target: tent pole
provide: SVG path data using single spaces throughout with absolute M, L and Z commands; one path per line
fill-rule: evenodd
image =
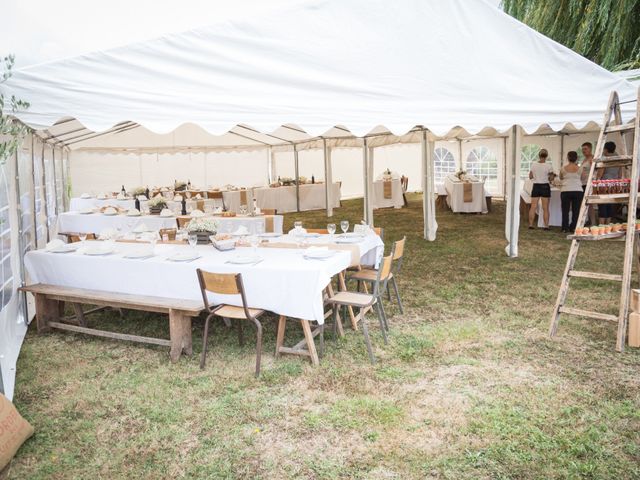
M 33 245 L 36 250 L 38 248 L 37 239 L 37 226 L 36 203 L 36 187 L 35 162 L 35 136 L 32 132 L 31 139 L 31 163 L 32 183 L 33 187 L 32 204 L 32 208 L 33 228 L 34 226 L 33 235 Z
M 55 147 L 52 147 L 52 159 L 53 171 L 52 169 L 53 177 L 53 193 L 55 201 L 54 202 L 54 215 L 58 216 L 58 210 L 59 212 L 57 201 L 58 197 L 57 196 L 57 181 L 56 166 L 56 162 Z
M 509 178 L 506 207 L 506 237 L 508 244 L 505 250 L 508 256 L 514 258 L 518 256 L 518 238 L 520 218 L 519 213 L 520 191 L 520 162 L 519 153 L 521 148 L 522 138 L 522 128 L 516 125 L 511 128 L 510 137 L 509 166 L 508 170 L 509 174 Z
M 299 160 L 298 151 L 296 145 L 293 145 L 294 159 L 295 178 L 296 196 L 296 208 L 297 212 L 300 212 L 300 208 L 299 185 Z
M 462 140 L 460 139 L 458 139 L 458 164 L 459 162 L 458 170 L 462 170 L 465 168 L 463 168 L 462 149 Z
M 326 207 L 326 211 L 327 217 L 333 217 L 333 184 L 331 166 L 331 148 L 327 144 L 326 139 L 323 139 L 324 173 L 325 171 L 325 187 Z
M 365 137 L 363 140 L 363 169 L 364 191 L 363 205 L 364 207 L 364 219 L 367 224 L 370 224 L 369 212 L 368 205 L 369 191 L 368 193 L 369 185 L 368 179 L 369 171 L 369 167 L 368 154 L 369 154 L 367 138 Z
M 436 239 L 437 226 L 435 204 L 435 191 L 434 158 L 433 154 L 435 143 L 433 140 L 429 140 L 427 130 L 423 128 L 421 142 L 422 164 L 423 209 L 424 227 L 423 237 L 430 242 Z
M 372 227 L 374 226 L 373 198 L 374 192 L 373 178 L 374 166 L 375 154 L 374 147 L 369 147 L 368 163 L 368 177 L 367 175 L 368 187 L 367 191 L 368 193 L 368 202 L 367 200 L 368 216 L 369 220 L 368 224 Z
M 267 158 L 267 167 L 268 173 L 267 171 L 268 184 L 270 185 L 272 184 L 274 180 L 273 169 L 273 156 L 272 147 L 270 146 L 266 148 Z
M 50 239 L 49 234 L 49 222 L 47 194 L 46 180 L 45 163 L 44 158 L 46 142 L 43 139 L 42 144 L 41 159 L 41 166 L 42 170 L 41 175 L 41 187 L 42 197 L 41 195 L 45 216 L 46 238 L 46 243 L 48 243 Z
M 20 266 L 20 286 L 25 287 L 25 272 L 24 257 L 25 253 L 24 236 L 23 213 L 21 198 L 19 171 L 19 150 L 15 152 L 14 170 L 15 186 L 18 229 L 18 242 Z M 24 323 L 28 326 L 28 310 L 26 292 L 21 293 L 23 304 Z M 2 379 L 0 377 L 0 388 L 2 387 L 1 382 Z M 23 142 L 20 148 L 22 148 L 24 144 L 24 139 Z

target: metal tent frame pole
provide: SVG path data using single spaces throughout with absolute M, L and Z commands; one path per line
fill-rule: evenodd
M 300 213 L 300 207 L 299 184 L 299 157 L 297 147 L 294 143 L 293 147 L 294 159 L 295 178 L 296 198 L 296 211 Z
M 331 147 L 328 146 L 326 139 L 323 139 L 324 173 L 325 171 L 325 187 L 326 207 L 326 211 L 327 217 L 333 217 L 333 181 L 332 176 L 331 153 Z
M 511 129 L 510 136 L 510 145 L 509 166 L 508 170 L 509 174 L 509 180 L 508 184 L 506 217 L 507 228 L 506 235 L 508 243 L 506 250 L 508 256 L 514 258 L 518 256 L 519 214 L 520 190 L 519 166 L 520 162 L 519 153 L 521 148 L 522 138 L 522 128 L 514 125 Z
M 422 170 L 423 204 L 423 219 L 424 223 L 423 238 L 429 241 L 435 241 L 437 229 L 435 201 L 435 169 L 433 152 L 436 143 L 428 138 L 428 132 L 425 128 L 422 132 L 421 142 Z

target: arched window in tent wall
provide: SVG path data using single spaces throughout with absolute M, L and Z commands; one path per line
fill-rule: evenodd
M 453 154 L 447 148 L 439 147 L 434 149 L 435 183 L 443 183 L 447 176 L 456 172 L 456 163 Z
M 7 176 L 7 169 L 6 162 L 0 165 L 0 286 L 0 310 L 4 308 L 11 298 L 13 289 L 13 274 L 11 262 L 11 235 L 9 217 L 10 213 L 9 200 L 9 186 Z
M 521 153 L 520 169 L 520 173 L 521 179 L 527 179 L 530 177 L 528 175 L 530 170 L 531 164 L 538 160 L 538 154 L 541 148 L 539 145 L 533 144 L 527 144 L 522 146 Z
M 490 149 L 484 146 L 480 146 L 472 149 L 467 156 L 465 168 L 468 174 L 472 175 L 485 181 L 485 185 L 488 191 L 499 191 L 498 178 L 498 164 L 495 153 Z

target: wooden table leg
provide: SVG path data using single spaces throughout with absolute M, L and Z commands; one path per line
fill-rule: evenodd
M 51 321 L 58 322 L 60 318 L 59 311 L 59 302 L 56 300 L 52 300 L 48 298 L 43 294 L 38 294 L 34 294 L 36 310 L 36 324 L 38 333 L 44 333 L 50 331 L 51 329 L 47 322 Z
M 344 330 L 340 314 L 339 309 L 336 305 L 332 305 L 332 309 L 336 308 L 336 325 L 339 337 L 344 337 Z M 330 282 L 327 288 L 329 296 L 330 297 L 334 296 L 334 292 L 333 287 Z
M 192 355 L 192 343 L 191 318 L 179 310 L 169 309 L 169 316 L 170 337 L 171 345 L 170 356 L 172 362 L 177 362 L 183 352 L 188 355 Z
M 278 357 L 280 356 L 280 350 L 283 345 L 284 341 L 285 332 L 286 326 L 286 317 L 282 315 L 279 318 L 278 324 L 276 344 L 276 351 L 275 356 Z
M 358 328 L 357 324 L 358 320 L 351 306 L 348 306 L 348 309 L 351 322 L 353 330 L 358 330 Z M 344 272 L 340 272 L 338 276 L 339 278 L 340 290 L 343 291 L 347 291 L 346 283 L 345 281 Z
M 304 334 L 308 351 L 313 365 L 319 365 L 319 360 L 314 341 L 314 336 L 311 330 L 310 324 L 308 320 L 301 320 L 302 327 Z

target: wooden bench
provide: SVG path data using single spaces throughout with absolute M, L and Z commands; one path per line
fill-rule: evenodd
M 202 302 L 151 296 L 144 296 L 42 284 L 34 284 L 18 289 L 22 291 L 32 293 L 35 297 L 37 329 L 39 333 L 50 331 L 52 328 L 103 337 L 165 346 L 169 346 L 171 360 L 175 363 L 183 352 L 188 355 L 192 354 L 191 318 L 199 315 L 204 308 Z M 126 334 L 88 328 L 81 308 L 83 304 L 169 314 L 170 340 Z M 77 325 L 62 322 L 61 312 L 64 302 L 70 303 L 74 308 Z

